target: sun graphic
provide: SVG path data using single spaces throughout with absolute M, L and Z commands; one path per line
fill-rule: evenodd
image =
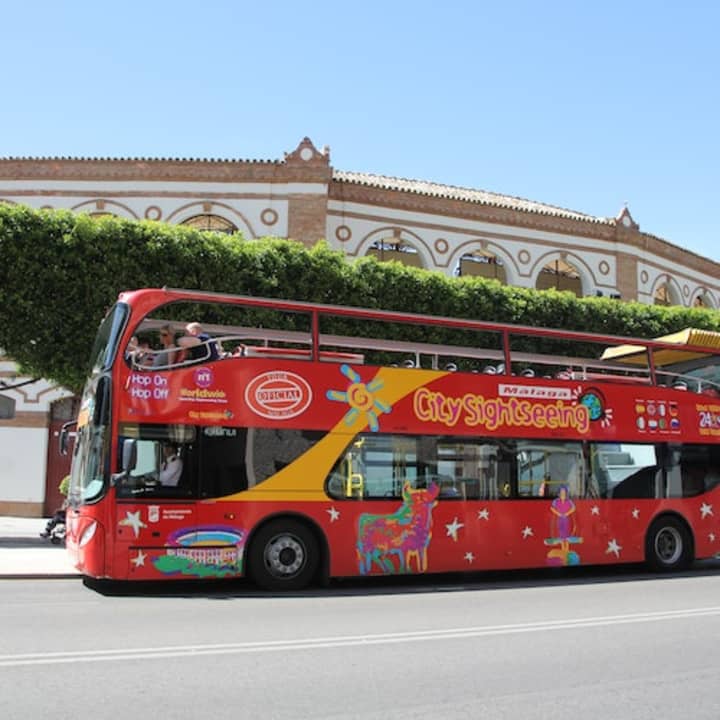
M 384 386 L 382 380 L 374 380 L 367 384 L 361 382 L 361 378 L 349 365 L 343 364 L 340 369 L 343 375 L 349 379 L 351 383 L 346 391 L 328 390 L 326 396 L 329 400 L 347 403 L 350 407 L 344 418 L 345 424 L 349 426 L 353 424 L 360 414 L 363 413 L 371 430 L 375 432 L 379 429 L 378 416 L 384 413 L 390 413 L 391 407 L 373 395 Z

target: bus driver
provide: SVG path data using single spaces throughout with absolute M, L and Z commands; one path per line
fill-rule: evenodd
M 162 449 L 163 455 L 163 460 L 160 467 L 159 477 L 159 481 L 162 486 L 173 487 L 177 487 L 182 473 L 183 464 L 177 453 L 177 447 L 171 444 L 164 444 Z

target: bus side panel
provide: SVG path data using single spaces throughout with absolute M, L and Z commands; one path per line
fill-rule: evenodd
M 309 526 L 319 528 L 327 543 L 330 575 L 337 577 L 391 575 L 631 563 L 644 562 L 647 530 L 658 515 L 669 512 L 685 520 L 693 536 L 696 558 L 711 557 L 720 550 L 720 533 L 717 529 L 712 506 L 720 507 L 720 488 L 702 496 L 684 499 L 569 499 L 565 506 L 553 499 L 470 501 L 437 497 L 428 489 L 413 491 L 407 497 L 383 500 L 268 501 L 252 502 L 244 500 L 171 503 L 133 501 L 116 504 L 112 577 L 135 579 L 192 579 L 240 577 L 246 573 L 248 542 L 256 528 L 270 517 L 306 518 Z M 99 572 L 92 552 L 84 549 L 81 569 L 89 574 Z M 558 522 L 558 511 L 567 515 L 568 522 Z
M 130 501 L 117 503 L 116 515 L 114 565 L 117 576 L 132 580 L 151 579 L 202 579 L 236 577 L 242 575 L 244 531 L 231 522 L 213 522 L 204 511 L 204 504 L 191 502 L 165 502 L 158 499 L 145 502 Z

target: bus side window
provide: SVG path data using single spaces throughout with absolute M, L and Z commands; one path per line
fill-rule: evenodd
M 324 436 L 325 432 L 278 428 L 248 428 L 245 455 L 245 465 L 247 473 L 247 487 L 251 488 L 279 472 L 293 463 L 318 442 Z
M 720 483 L 720 467 L 718 463 L 718 452 L 714 446 L 685 444 L 687 445 L 668 445 L 666 468 L 666 497 L 692 497 L 710 489 Z
M 201 429 L 200 475 L 201 497 L 219 497 L 232 494 L 247 489 L 248 479 L 245 462 L 246 440 L 247 432 L 244 428 L 211 426 Z
M 661 496 L 662 466 L 658 459 L 658 447 L 654 444 L 616 443 L 595 443 L 590 450 L 594 475 L 597 479 L 601 497 L 616 498 L 652 498 Z
M 335 465 L 328 476 L 326 483 L 326 491 L 329 496 L 336 499 L 360 499 L 368 495 L 369 490 L 367 485 L 364 464 L 362 456 L 362 447 L 364 442 L 362 438 L 353 443 Z
M 518 441 L 517 463 L 518 469 L 518 493 L 520 497 L 531 498 L 556 498 L 563 488 L 573 498 L 583 497 L 585 493 L 585 484 L 586 476 L 584 451 L 581 443 L 572 441 Z

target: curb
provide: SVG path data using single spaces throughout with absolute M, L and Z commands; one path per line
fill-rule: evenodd
M 0 582 L 6 580 L 40 580 L 63 579 L 82 579 L 82 575 L 78 573 L 9 573 L 0 575 Z

